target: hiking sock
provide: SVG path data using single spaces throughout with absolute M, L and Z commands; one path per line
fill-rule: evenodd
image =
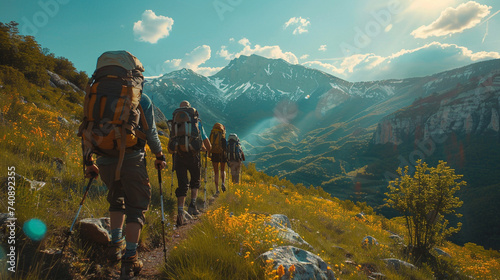
M 120 240 L 121 239 L 123 235 L 122 234 L 122 228 L 115 228 L 117 229 L 112 229 L 111 232 L 111 240 L 112 242 L 116 242 Z
M 126 248 L 125 255 L 122 257 L 125 259 L 134 256 L 136 253 L 138 245 L 138 243 L 130 242 L 126 242 Z

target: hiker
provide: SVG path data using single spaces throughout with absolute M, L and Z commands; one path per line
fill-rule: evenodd
M 196 216 L 200 213 L 196 206 L 196 200 L 200 186 L 201 176 L 201 158 L 200 151 L 210 151 L 211 145 L 203 127 L 197 110 L 191 106 L 188 101 L 182 101 L 178 109 L 174 111 L 172 119 L 170 122 L 170 138 L 168 146 L 169 152 L 173 154 L 174 167 L 178 181 L 178 187 L 175 191 L 178 204 L 178 213 L 176 223 L 177 227 L 184 225 L 184 205 L 189 187 L 191 190 L 191 201 L 188 208 L 188 214 Z M 190 180 L 188 183 L 188 171 L 190 176 Z
M 240 178 L 241 167 L 242 161 L 245 161 L 245 156 L 240 144 L 240 141 L 236 133 L 231 133 L 228 139 L 227 154 L 228 164 L 231 170 L 232 182 L 239 184 Z
M 219 123 L 215 123 L 211 131 L 210 136 L 210 142 L 212 146 L 210 153 L 210 157 L 212 162 L 214 173 L 214 180 L 216 191 L 214 196 L 217 197 L 219 194 L 219 166 L 220 164 L 221 184 L 221 188 L 223 192 L 226 191 L 225 182 L 225 173 L 224 171 L 227 160 L 226 155 L 226 131 L 225 126 Z
M 87 88 L 86 101 L 84 107 L 85 117 L 79 132 L 83 138 L 85 173 L 86 178 L 101 176 L 108 189 L 107 200 L 109 204 L 111 231 L 111 240 L 107 250 L 111 262 L 121 261 L 121 272 L 120 279 L 130 279 L 141 271 L 143 264 L 138 258 L 137 250 L 140 234 L 145 221 L 145 213 L 148 209 L 151 198 L 151 188 L 146 168 L 145 153 L 146 142 L 155 157 L 155 169 L 161 170 L 167 167 L 154 120 L 153 106 L 149 97 L 142 93 L 143 78 L 142 73 L 144 69 L 139 60 L 129 53 L 124 51 L 102 53 L 98 60 L 97 67 Z M 122 114 L 129 117 L 124 126 L 114 124 L 110 121 L 119 109 Z M 129 107 L 117 101 L 126 95 L 130 98 Z M 97 155 L 96 163 L 92 162 L 92 153 Z M 122 129 L 122 133 L 118 136 L 113 133 Z M 102 108 L 100 114 L 94 108 Z M 121 229 L 126 222 L 125 232 Z M 105 132 L 108 127 L 113 128 Z

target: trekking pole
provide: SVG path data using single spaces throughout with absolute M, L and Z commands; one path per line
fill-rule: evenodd
M 206 209 L 207 193 L 207 163 L 208 159 L 207 154 L 208 153 L 206 150 L 205 155 L 205 159 L 204 176 L 204 209 Z
M 158 176 L 160 192 L 161 206 L 161 213 L 162 219 L 161 221 L 162 225 L 162 229 L 163 247 L 164 257 L 165 263 L 167 262 L 166 253 L 165 231 L 165 225 L 164 206 L 163 199 L 162 186 L 161 171 L 162 170 L 158 169 Z
M 175 154 L 172 154 L 172 168 L 171 183 L 171 197 L 172 199 L 173 191 L 173 182 L 174 178 L 175 162 Z
M 75 217 L 69 230 L 62 249 L 61 250 L 60 254 L 62 256 L 65 249 L 68 243 L 68 242 L 73 230 L 73 228 L 75 224 L 80 212 L 83 205 L 86 197 L 88 193 L 92 182 L 94 178 L 93 176 L 96 174 L 92 173 L 92 177 L 90 178 L 85 190 L 84 194 L 80 203 L 80 205 L 77 212 Z

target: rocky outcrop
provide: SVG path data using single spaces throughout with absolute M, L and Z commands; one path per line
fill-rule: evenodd
M 379 123 L 372 139 L 373 144 L 384 144 L 389 143 L 398 145 L 404 142 L 432 139 L 437 142 L 452 133 L 459 135 L 481 135 L 487 133 L 500 133 L 500 121 L 499 117 L 500 107 L 500 73 L 493 71 L 489 77 L 463 85 L 458 85 L 455 89 L 417 100 L 410 106 L 386 117 Z
M 291 246 L 281 246 L 265 253 L 259 256 L 265 261 L 272 261 L 275 269 L 279 270 L 281 265 L 284 275 L 279 279 L 292 279 L 291 274 L 293 274 L 293 279 L 297 280 L 306 279 L 318 279 L 331 280 L 336 279 L 334 273 L 326 262 L 316 255 L 302 249 Z M 292 266 L 296 269 L 293 273 L 289 270 Z
M 47 72 L 50 77 L 50 85 L 53 87 L 64 89 L 68 88 L 69 87 L 74 91 L 83 93 L 83 91 L 75 85 L 67 80 L 63 78 L 57 74 L 48 70 L 47 71 Z
M 267 224 L 279 230 L 278 237 L 288 241 L 295 244 L 305 245 L 311 248 L 313 247 L 308 243 L 297 233 L 291 229 L 291 224 L 287 216 L 280 214 L 276 214 L 271 216 L 271 221 Z
M 77 228 L 79 228 L 79 237 L 87 241 L 93 242 L 105 245 L 109 243 L 110 239 L 110 219 L 106 217 L 97 219 L 95 218 L 89 218 L 80 220 L 77 224 Z

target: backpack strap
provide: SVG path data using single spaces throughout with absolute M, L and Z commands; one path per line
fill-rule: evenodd
M 126 142 L 126 124 L 129 118 L 130 114 L 130 110 L 125 110 L 121 116 L 120 120 L 121 122 L 121 133 L 117 138 L 119 137 L 121 141 L 120 142 L 119 154 L 117 166 L 115 173 L 115 181 L 120 180 L 121 171 L 121 167 L 122 167 L 125 154 Z M 125 98 L 123 106 L 127 108 L 130 108 L 132 100 L 131 101 L 132 93 L 132 84 L 129 79 L 127 82 L 128 87 L 127 88 L 127 95 Z

